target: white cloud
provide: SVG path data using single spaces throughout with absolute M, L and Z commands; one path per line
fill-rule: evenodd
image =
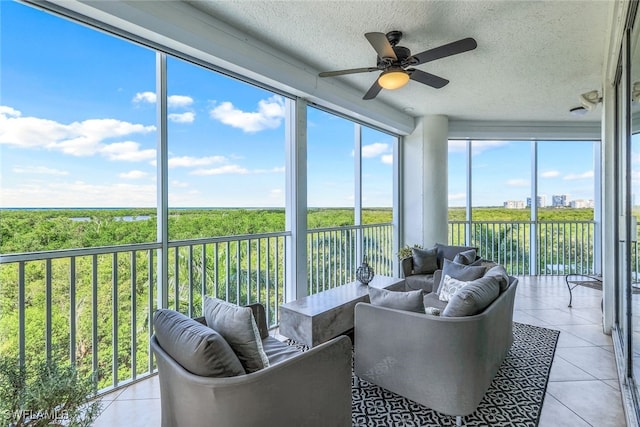
M 141 150 L 139 143 L 131 141 L 114 143 L 103 146 L 100 152 L 110 160 L 123 161 L 129 161 L 134 162 L 155 159 L 156 155 L 156 149 L 149 149 Z
M 190 173 L 191 175 L 208 176 L 213 175 L 234 174 L 238 175 L 257 174 L 284 173 L 285 169 L 284 167 L 275 167 L 271 169 L 257 169 L 251 170 L 238 165 L 230 164 L 210 169 L 197 169 Z
M 389 144 L 383 143 L 372 143 L 374 144 L 363 145 L 361 150 L 363 158 L 373 158 L 389 152 L 390 148 Z
M 56 181 L 43 181 L 23 184 L 15 187 L 3 187 L 0 202 L 0 207 L 49 207 L 53 206 L 76 207 L 154 207 L 156 203 L 156 184 L 140 185 L 125 183 L 116 183 L 94 184 L 81 181 L 70 182 Z
M 476 155 L 488 150 L 508 145 L 510 143 L 507 141 L 500 141 L 478 140 L 480 141 L 473 140 L 471 146 L 472 144 L 472 155 Z M 461 153 L 466 152 L 466 140 L 449 140 L 448 147 L 448 153 Z
M 214 164 L 224 163 L 228 160 L 223 156 L 194 157 L 186 156 L 180 157 L 173 157 L 168 160 L 168 164 L 169 168 L 180 167 L 189 167 L 208 166 Z
M 145 172 L 137 170 L 133 170 L 125 173 L 121 173 L 118 175 L 120 178 L 127 179 L 139 179 L 146 178 L 149 174 Z
M 508 186 L 515 187 L 526 187 L 530 186 L 530 181 L 525 179 L 511 179 L 506 182 Z
M 189 183 L 177 180 L 172 180 L 169 184 L 173 187 L 180 188 L 184 188 L 189 187 Z
M 0 143 L 25 148 L 44 149 L 58 151 L 75 156 L 90 156 L 102 154 L 112 159 L 111 153 L 119 148 L 117 144 L 127 144 L 131 149 L 131 144 L 136 144 L 139 150 L 139 144 L 134 142 L 117 143 L 107 144 L 106 140 L 137 134 L 143 134 L 155 131 L 155 126 L 146 126 L 113 119 L 92 119 L 64 124 L 51 120 L 32 117 L 23 117 L 20 112 L 10 107 L 0 107 Z M 150 152 L 156 150 L 143 150 L 142 159 L 147 159 Z M 131 160 L 135 156 L 131 155 L 125 160 Z
M 381 158 L 382 163 L 392 165 L 393 163 L 393 155 L 391 154 L 384 154 L 386 155 L 382 155 Z
M 563 177 L 564 180 L 576 180 L 587 179 L 591 179 L 595 176 L 593 171 L 587 171 L 581 174 L 569 174 Z
M 461 193 L 456 193 L 448 194 L 448 200 L 451 201 L 459 200 L 463 200 L 466 198 L 466 194 L 463 192 Z
M 237 165 L 225 165 L 217 168 L 207 169 L 198 169 L 190 173 L 192 175 L 207 176 L 212 175 L 235 174 L 239 174 L 244 175 L 250 173 L 248 169 L 242 167 Z
M 143 102 L 148 103 L 155 103 L 156 101 L 156 94 L 153 92 L 148 91 L 144 92 L 137 92 L 132 101 L 135 103 L 139 103 Z
M 179 95 L 170 95 L 167 99 L 168 103 L 168 107 L 173 108 L 177 108 L 186 107 L 192 104 L 193 102 L 193 98 L 189 96 Z
M 61 176 L 70 174 L 66 171 L 46 167 L 44 166 L 28 166 L 24 167 L 20 166 L 17 166 L 12 169 L 14 173 L 34 175 L 35 174 L 56 175 Z
M 194 122 L 195 118 L 195 113 L 191 112 L 185 112 L 183 113 L 174 113 L 168 114 L 168 119 L 173 122 L 178 123 L 190 123 Z
M 555 170 L 550 170 L 552 171 L 548 171 L 542 172 L 540 176 L 543 178 L 554 178 L 560 176 L 561 174 L 560 172 Z
M 241 129 L 247 133 L 251 133 L 261 131 L 267 129 L 274 129 L 279 127 L 284 117 L 285 111 L 284 102 L 284 98 L 280 96 L 275 95 L 265 100 L 260 100 L 258 104 L 258 112 L 246 112 L 238 109 L 230 102 L 223 102 L 210 111 L 210 117 L 224 124 Z

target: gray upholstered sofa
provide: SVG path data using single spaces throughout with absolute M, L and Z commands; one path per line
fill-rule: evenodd
M 426 293 L 435 291 L 434 286 L 434 274 L 436 270 L 443 268 L 443 263 L 444 259 L 453 260 L 458 253 L 472 249 L 477 250 L 475 247 L 447 245 L 438 243 L 433 247 L 436 251 L 436 263 L 432 269 L 427 268 L 425 272 L 421 271 L 416 268 L 419 263 L 414 258 L 417 252 L 423 252 L 430 249 L 422 250 L 413 247 L 414 256 L 410 256 L 402 259 L 401 264 L 403 275 L 405 279 L 405 289 L 409 291 L 421 289 Z
M 512 327 L 513 310 L 517 279 L 509 275 L 507 287 L 479 314 L 461 317 L 444 317 L 389 308 L 366 303 L 358 303 L 355 308 L 355 350 L 354 371 L 356 376 L 447 415 L 456 416 L 459 424 L 462 416 L 473 413 L 482 399 L 509 350 L 513 340 Z M 429 303 L 430 298 L 425 297 L 425 305 Z
M 197 353 L 210 343 L 195 341 L 194 334 L 184 332 L 184 327 L 199 329 L 193 323 L 194 319 L 180 319 L 173 324 L 166 322 L 161 326 L 155 318 L 156 332 L 151 339 L 151 346 L 156 356 L 160 382 L 162 427 L 231 426 L 351 426 L 351 342 L 348 337 L 342 336 L 304 352 L 300 352 L 268 335 L 263 306 L 253 305 L 253 310 L 264 350 L 271 365 L 253 373 L 222 377 L 211 377 L 195 374 L 186 369 L 172 357 L 171 352 L 193 370 L 203 369 L 201 361 L 190 360 L 191 353 Z M 222 357 L 205 351 L 205 355 L 211 358 L 213 364 L 218 363 Z M 243 368 L 235 360 L 227 361 L 238 369 Z M 203 317 L 195 320 L 200 324 L 206 325 Z M 161 340 L 158 327 L 164 328 Z M 163 348 L 159 341 L 164 341 L 167 348 Z M 167 342 L 167 337 L 176 338 L 171 342 Z

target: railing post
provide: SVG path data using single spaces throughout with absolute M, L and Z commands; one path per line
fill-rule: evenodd
M 356 246 L 355 250 L 356 256 L 356 264 L 359 265 L 363 260 L 363 256 L 367 255 L 365 252 L 363 243 L 363 231 L 361 227 L 362 223 L 362 158 L 361 154 L 362 146 L 362 129 L 360 124 L 354 122 L 354 180 L 355 184 L 354 199 L 354 224 L 357 226 L 356 231 Z
M 307 143 L 306 135 L 307 131 L 307 103 L 304 99 L 298 98 L 294 101 L 287 98 L 285 102 L 286 112 L 285 138 L 286 142 L 286 229 L 291 231 L 288 248 L 286 248 L 285 302 L 292 301 L 308 294 L 307 263 Z
M 529 234 L 529 275 L 537 275 L 538 271 L 537 248 L 537 230 L 538 214 L 537 181 L 537 141 L 531 141 L 531 208 L 530 212 L 531 218 Z
M 168 302 L 168 180 L 168 149 L 167 126 L 167 85 L 166 54 L 158 52 L 156 56 L 156 94 L 158 134 L 157 149 L 157 239 L 161 246 L 158 252 L 158 264 L 157 273 L 158 285 L 157 294 L 158 308 L 168 308 Z
M 465 229 L 465 244 L 472 247 L 472 219 L 473 221 L 472 212 L 472 144 L 471 140 L 466 140 L 466 156 L 467 166 L 466 164 L 467 171 L 466 176 L 467 180 L 466 197 L 466 205 L 465 216 L 466 220 Z

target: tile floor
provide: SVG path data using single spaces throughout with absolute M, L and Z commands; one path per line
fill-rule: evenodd
M 568 308 L 568 293 L 563 277 L 536 277 L 522 276 L 519 282 L 514 315 L 514 321 L 561 330 L 540 420 L 540 427 L 580 426 L 619 427 L 626 425 L 622 406 L 612 341 L 611 337 L 602 333 L 600 304 L 602 295 L 600 291 L 581 286 L 576 287 L 573 292 L 573 308 Z M 103 412 L 96 421 L 95 427 L 126 425 L 131 427 L 144 426 L 160 426 L 160 395 L 157 375 L 149 379 L 111 393 L 103 398 Z

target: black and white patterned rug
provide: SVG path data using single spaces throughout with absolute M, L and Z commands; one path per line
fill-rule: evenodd
M 539 419 L 558 338 L 560 331 L 514 322 L 514 342 L 509 352 L 485 396 L 474 413 L 463 418 L 463 426 L 490 426 L 533 427 L 538 425 Z M 444 415 L 365 381 L 361 379 L 359 388 L 352 377 L 352 418 L 354 426 L 408 427 L 413 426 L 455 426 L 455 417 Z M 287 339 L 287 344 L 296 346 L 304 351 L 308 348 Z

